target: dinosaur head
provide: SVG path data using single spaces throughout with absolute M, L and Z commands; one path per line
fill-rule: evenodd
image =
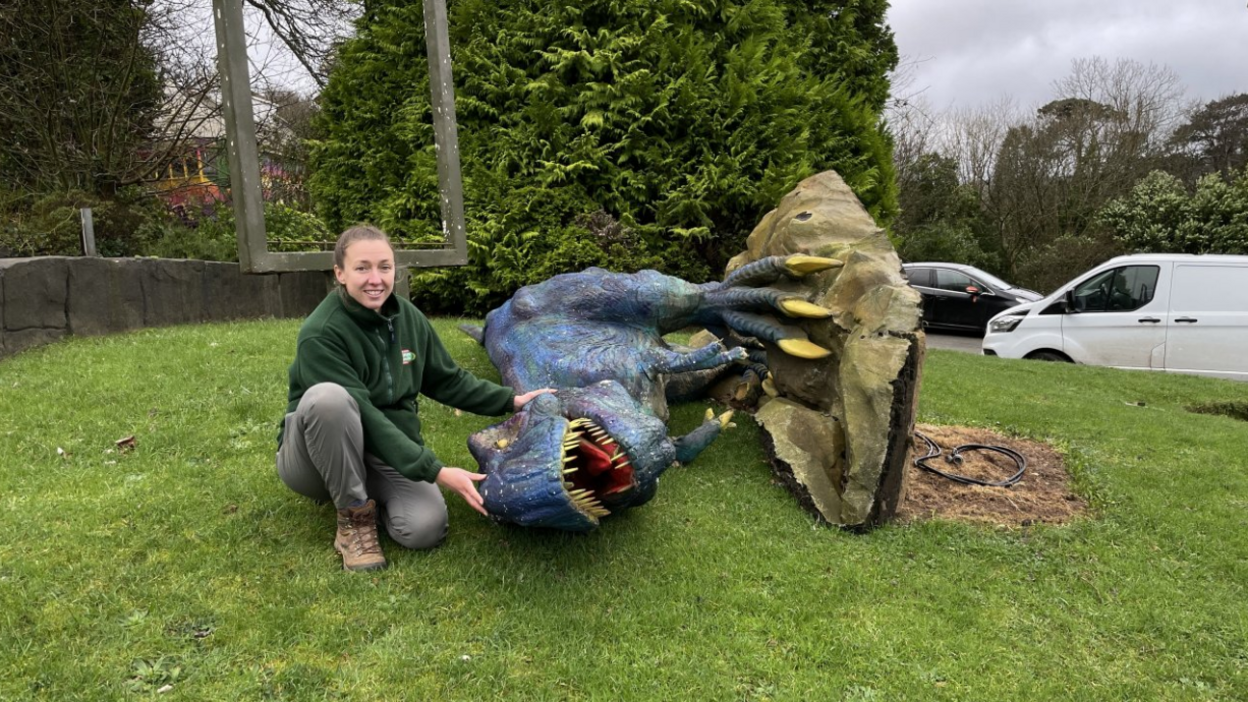
M 584 532 L 597 527 L 600 518 L 649 500 L 655 492 L 659 475 L 675 460 L 675 449 L 666 432 L 666 425 L 646 407 L 638 403 L 616 381 L 604 381 L 582 388 L 561 388 L 557 394 L 540 395 L 507 421 L 473 434 L 468 446 L 487 477 L 479 486 L 488 512 L 498 519 L 526 526 L 543 526 Z

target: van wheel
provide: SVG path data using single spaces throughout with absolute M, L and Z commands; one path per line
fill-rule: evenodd
M 1068 358 L 1058 352 L 1041 350 L 1043 351 L 1037 351 L 1027 356 L 1027 359 L 1051 362 L 1072 362 Z

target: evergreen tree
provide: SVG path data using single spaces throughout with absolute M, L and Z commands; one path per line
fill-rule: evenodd
M 708 277 L 736 252 L 758 219 L 801 179 L 824 169 L 837 169 L 877 219 L 888 220 L 897 208 L 888 140 L 878 118 L 897 53 L 879 1 L 786 3 L 779 0 L 590 0 L 579 3 L 527 0 L 457 0 L 448 4 L 471 261 L 465 269 L 426 272 L 413 281 L 424 305 L 482 312 L 524 284 L 593 264 L 620 270 L 654 267 L 694 279 Z M 322 99 L 324 139 L 314 144 L 313 194 L 334 228 L 365 219 L 413 241 L 441 238 L 441 226 L 421 3 L 369 2 L 355 38 L 342 47 Z
M 1180 126 L 1171 138 L 1171 142 L 1181 149 L 1181 153 L 1189 162 L 1185 175 L 1193 173 L 1197 176 L 1218 172 L 1227 178 L 1248 164 L 1248 93 L 1240 93 L 1209 102 L 1193 113 L 1188 121 Z

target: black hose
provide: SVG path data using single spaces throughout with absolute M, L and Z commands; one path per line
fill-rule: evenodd
M 1021 453 L 1005 447 L 979 444 L 965 444 L 957 447 L 945 458 L 946 462 L 960 465 L 963 461 L 962 453 L 968 451 L 987 451 L 996 452 L 1006 456 L 1014 461 L 1019 469 L 1012 476 L 1000 481 L 989 481 L 940 470 L 926 463 L 929 459 L 941 456 L 941 450 L 937 443 L 919 431 L 915 431 L 915 436 L 924 440 L 928 448 L 927 454 L 914 460 L 915 466 L 958 483 L 995 487 L 1009 487 L 1020 481 L 1026 469 L 1026 459 Z

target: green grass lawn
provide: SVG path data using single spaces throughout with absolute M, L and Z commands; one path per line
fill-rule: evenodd
M 391 569 L 373 574 L 345 574 L 331 546 L 333 511 L 289 493 L 274 475 L 274 437 L 298 322 L 272 321 L 153 330 L 109 338 L 69 340 L 0 363 L 0 700 L 343 700 L 1235 700 L 1248 698 L 1248 422 L 1185 410 L 1196 403 L 1248 401 L 1246 383 L 929 352 L 924 373 L 920 421 L 976 425 L 1052 442 L 1063 451 L 1095 512 L 1073 525 L 1008 530 L 935 522 L 882 528 L 861 536 L 818 525 L 771 479 L 754 426 L 746 417 L 693 465 L 667 472 L 655 500 L 584 536 L 493 525 L 453 499 L 449 540 L 433 553 L 409 553 L 386 541 Z M 446 463 L 473 467 L 464 439 L 492 421 L 424 403 L 427 440 Z M 482 350 L 443 320 L 436 325 L 458 359 L 476 373 L 497 378 Z M 694 427 L 706 406 L 688 404 L 675 410 L 673 434 Z M 138 447 L 120 454 L 113 442 L 131 434 Z

